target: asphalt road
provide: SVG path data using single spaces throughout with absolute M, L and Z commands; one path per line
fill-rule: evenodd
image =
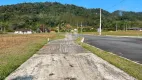
M 133 38 L 115 37 L 101 36 L 85 35 L 84 34 L 85 39 L 84 42 L 99 48 L 104 50 L 107 51 L 112 52 L 120 56 L 130 59 L 139 63 L 142 63 L 142 38 Z

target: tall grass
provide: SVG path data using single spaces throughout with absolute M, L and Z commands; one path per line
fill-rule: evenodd
M 47 40 L 48 38 L 53 39 L 57 37 L 61 38 L 63 37 L 60 37 L 55 34 L 34 34 L 30 35 L 0 35 L 0 80 L 2 80 L 6 77 L 13 71 L 29 58 L 39 50 L 43 45 L 47 43 Z

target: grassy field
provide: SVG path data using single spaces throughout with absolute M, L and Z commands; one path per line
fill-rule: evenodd
M 82 43 L 80 42 L 81 38 L 79 38 L 76 40 L 76 44 L 77 43 L 83 47 L 87 49 L 98 56 L 110 63 L 124 71 L 130 75 L 138 79 L 138 80 L 142 80 L 142 65 L 134 63 L 134 62 L 127 60 L 118 56 L 114 54 L 112 54 L 109 52 L 104 51 L 95 47 L 89 45 L 85 43 Z
M 48 38 L 53 39 L 65 38 L 64 37 L 63 35 L 58 35 L 54 33 L 55 34 L 40 34 L 24 35 L 14 35 L 8 34 L 0 35 L 0 80 L 2 80 L 6 77 L 13 71 L 29 58 L 39 50 L 43 45 L 47 43 Z
M 108 35 L 121 36 L 142 36 L 142 31 L 116 31 L 118 32 L 114 31 L 111 31 L 107 32 L 102 32 L 102 35 Z M 99 35 L 99 33 L 97 32 L 83 32 L 83 34 L 88 34 Z

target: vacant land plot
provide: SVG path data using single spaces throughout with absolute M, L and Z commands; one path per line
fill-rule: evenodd
M 142 31 L 116 31 L 118 32 L 114 31 L 111 31 L 107 32 L 102 32 L 102 35 L 108 35 L 121 36 L 142 36 Z M 97 32 L 84 32 L 84 34 L 90 34 L 99 35 L 99 33 Z
M 46 45 L 37 52 L 38 53 L 34 55 L 23 64 L 14 72 L 9 75 L 5 80 L 134 80 L 136 79 L 132 77 L 127 74 L 121 70 L 117 68 L 105 61 L 93 54 L 89 51 L 74 43 L 74 39 L 71 34 L 67 34 L 65 39 L 58 40 L 52 41 L 47 45 Z
M 57 35 L 55 34 L 40 34 L 24 35 L 10 35 L 12 34 L 8 35 L 8 34 L 6 35 L 0 35 L 0 80 L 4 79 L 7 75 L 13 71 L 18 67 L 25 61 L 35 53 L 46 43 L 47 43 L 48 38 L 52 39 L 57 38 Z M 59 38 L 61 38 L 62 36 L 59 37 L 59 34 L 58 37 Z

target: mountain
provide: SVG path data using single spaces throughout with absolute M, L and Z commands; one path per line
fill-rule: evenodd
M 75 5 L 69 4 L 63 4 L 56 2 L 38 2 L 36 3 L 22 3 L 14 5 L 10 5 L 0 6 L 0 28 L 5 27 L 7 31 L 12 31 L 16 29 L 25 28 L 36 30 L 42 25 L 43 25 L 48 28 L 53 28 L 57 29 L 54 27 L 60 26 L 61 29 L 67 25 L 71 25 L 72 28 L 76 27 L 77 25 L 80 26 L 82 21 L 82 25 L 87 28 L 92 28 L 97 29 L 99 25 L 99 15 L 100 9 L 87 9 L 83 7 L 79 7 Z M 115 30 L 115 26 L 117 22 L 118 26 L 118 30 L 119 29 L 123 30 L 123 27 L 127 25 L 126 24 L 130 27 L 142 27 L 142 12 L 135 12 L 117 11 L 112 12 L 114 13 L 109 13 L 109 12 L 102 9 L 102 28 L 105 30 Z

